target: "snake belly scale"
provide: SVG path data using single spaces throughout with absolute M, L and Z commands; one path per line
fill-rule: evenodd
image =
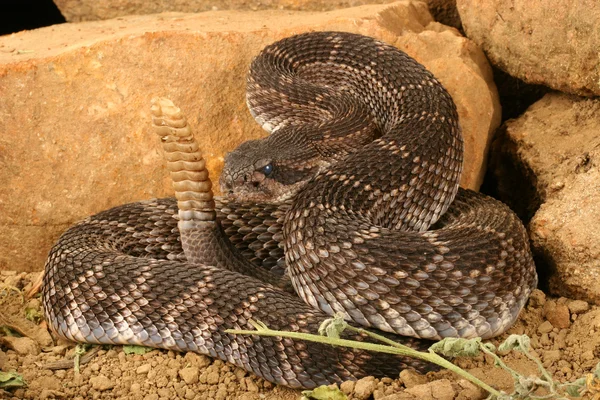
M 450 336 L 491 337 L 503 332 L 513 323 L 537 281 L 525 228 L 515 215 L 500 202 L 458 187 L 462 165 L 462 142 L 455 105 L 443 87 L 424 67 L 397 49 L 365 36 L 336 32 L 315 32 L 284 39 L 265 48 L 251 66 L 247 101 L 254 118 L 271 133 L 267 138 L 243 144 L 227 157 L 221 185 L 236 201 L 212 198 L 203 163 L 193 154 L 198 149 L 182 138 L 189 128 L 179 113 L 155 109 L 154 116 L 179 137 L 164 145 L 172 170 L 179 206 L 174 199 L 153 200 L 120 206 L 88 218 L 66 231 L 51 251 L 46 266 L 43 294 L 44 309 L 52 331 L 67 339 L 95 343 L 134 344 L 201 353 L 226 360 L 280 385 L 308 388 L 369 375 L 391 375 L 408 366 L 427 369 L 421 361 L 281 338 L 230 335 L 224 329 L 252 329 L 247 320 L 258 319 L 274 329 L 315 332 L 321 320 L 338 311 L 356 324 L 379 329 L 417 349 L 428 346 L 427 340 Z M 287 267 L 287 276 L 298 296 L 280 289 L 265 269 Z M 207 190 L 195 196 L 187 185 Z M 361 335 L 346 336 L 364 341 Z M 183 171 L 193 164 L 199 169 Z

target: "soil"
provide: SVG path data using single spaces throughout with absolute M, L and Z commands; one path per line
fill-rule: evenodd
M 171 351 L 153 350 L 143 354 L 126 354 L 121 346 L 103 346 L 87 352 L 95 353 L 88 362 L 83 356 L 78 374 L 73 367 L 74 344 L 55 340 L 50 335 L 41 315 L 39 293 L 28 299 L 28 294 L 41 273 L 0 271 L 0 336 L 0 365 L 0 371 L 15 371 L 24 377 L 25 385 L 0 393 L 0 398 L 15 399 L 44 399 L 57 398 L 80 399 L 237 399 L 245 400 L 299 399 L 302 392 L 276 386 L 227 363 L 192 353 L 183 354 Z M 514 326 L 503 336 L 492 341 L 497 345 L 510 333 L 527 334 L 531 339 L 532 351 L 557 382 L 572 381 L 593 371 L 600 358 L 600 308 L 581 301 L 574 301 L 564 298 L 547 298 L 543 292 L 536 290 Z M 351 399 L 397 400 L 420 399 L 482 399 L 487 395 L 470 383 L 448 371 L 433 372 L 423 376 L 411 371 L 403 371 L 399 377 L 377 379 L 370 377 L 340 385 L 342 391 Z M 512 392 L 512 379 L 508 372 L 495 367 L 492 358 L 480 356 L 475 358 L 454 359 L 455 363 L 496 388 L 508 392 Z M 511 352 L 501 357 L 507 365 L 526 376 L 537 374 L 536 364 L 519 353 Z M 589 386 L 585 399 L 600 394 L 599 382 L 593 381 Z M 51 369 L 55 363 L 67 363 L 68 367 L 60 369 Z

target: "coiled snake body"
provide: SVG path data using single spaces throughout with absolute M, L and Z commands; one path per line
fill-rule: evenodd
M 95 343 L 134 344 L 202 353 L 226 360 L 271 381 L 293 387 L 310 387 L 370 375 L 393 375 L 406 366 L 427 368 L 421 361 L 281 338 L 233 335 L 223 332 L 228 328 L 251 329 L 248 319 L 260 320 L 273 329 L 314 332 L 325 317 L 339 311 L 358 324 L 409 337 L 400 340 L 419 348 L 428 344 L 421 340 L 452 336 L 488 338 L 503 332 L 513 323 L 537 281 L 526 233 L 520 221 L 505 205 L 479 194 L 458 188 L 462 162 L 462 142 L 455 105 L 440 83 L 421 65 L 397 49 L 365 36 L 333 32 L 319 32 L 295 36 L 268 46 L 252 64 L 248 87 L 248 104 L 254 117 L 272 134 L 265 139 L 245 143 L 227 157 L 221 187 L 237 200 L 216 200 L 216 214 L 204 167 L 181 116 L 161 102 L 153 110 L 164 143 L 179 202 L 179 211 L 174 199 L 153 200 L 121 206 L 90 217 L 67 231 L 51 251 L 46 267 L 43 298 L 47 318 L 54 332 L 68 339 Z M 281 279 L 265 269 L 281 269 L 282 246 L 289 278 Z M 288 279 L 299 297 L 275 287 Z M 268 284 L 243 273 L 268 280 Z M 264 204 L 275 199 L 279 205 Z

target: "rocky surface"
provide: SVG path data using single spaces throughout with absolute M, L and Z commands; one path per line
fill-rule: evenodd
M 15 371 L 23 377 L 27 386 L 12 388 L 9 393 L 0 391 L 0 398 L 13 399 L 46 399 L 57 398 L 80 399 L 196 399 L 219 400 L 231 399 L 246 400 L 298 400 L 301 392 L 276 386 L 227 363 L 194 353 L 185 354 L 171 351 L 155 350 L 143 354 L 127 353 L 119 346 L 88 350 L 97 352 L 91 359 L 83 361 L 78 374 L 72 369 L 74 345 L 66 342 L 49 343 L 37 340 L 48 334 L 44 321 L 35 327 L 40 333 L 18 339 L 38 343 L 34 347 L 16 348 L 7 343 L 18 341 L 12 336 L 3 336 L 33 322 L 26 320 L 20 293 L 0 289 L 0 325 L 10 328 L 0 332 L 0 366 L 3 371 Z M 589 373 L 600 360 L 600 308 L 583 301 L 572 301 L 565 298 L 548 298 L 540 291 L 536 290 L 514 326 L 508 333 L 492 341 L 497 344 L 510 334 L 527 334 L 531 339 L 532 354 L 540 359 L 556 382 L 572 381 Z M 486 398 L 486 392 L 447 370 L 421 375 L 407 369 L 397 376 L 381 378 L 366 377 L 355 382 L 344 382 L 337 387 L 351 400 L 440 400 L 444 399 L 479 400 Z M 512 389 L 512 379 L 507 371 L 495 367 L 492 358 L 479 357 L 455 359 L 455 363 L 497 389 L 510 393 Z M 0 288 L 9 285 L 26 293 L 38 273 L 17 273 L 13 271 L 0 271 Z M 501 358 L 512 368 L 527 376 L 538 374 L 535 364 L 525 357 L 510 351 Z M 588 391 L 590 396 L 600 392 L 598 382 L 591 381 Z M 70 359 L 71 365 L 52 370 L 57 362 L 63 364 Z M 561 328 L 567 322 L 569 328 Z
M 598 49 L 600 45 L 600 32 L 597 28 L 600 20 L 600 3 L 594 0 L 567 0 L 555 3 L 539 0 L 494 0 L 482 2 L 477 0 L 457 0 L 457 7 L 466 35 L 481 46 L 493 64 L 506 71 L 511 75 L 530 83 L 542 84 L 564 92 L 587 96 L 600 94 L 600 69 L 598 65 Z
M 191 13 L 221 10 L 273 10 L 271 9 L 310 11 L 326 11 L 368 4 L 384 4 L 391 3 L 395 0 L 272 0 L 251 0 L 247 1 L 231 0 L 172 0 L 167 2 L 158 0 L 149 1 L 139 0 L 108 0 L 99 2 L 92 0 L 53 0 L 67 21 L 73 22 L 109 19 L 130 15 L 151 14 L 172 11 Z M 460 27 L 460 20 L 456 7 L 456 0 L 423 0 L 428 4 L 433 16 L 437 21 L 456 28 Z
M 534 252 L 541 268 L 548 276 L 549 288 L 553 294 L 566 296 L 600 304 L 600 262 L 600 205 L 598 201 L 600 188 L 600 100 L 583 98 L 556 93 L 550 93 L 536 103 L 520 118 L 507 122 L 503 128 L 502 134 L 494 143 L 491 167 L 498 181 L 501 197 L 511 203 L 525 219 L 530 220 L 529 228 Z
M 434 22 L 424 3 L 399 2 L 391 6 L 372 5 L 324 13 L 296 13 L 287 11 L 243 12 L 234 11 L 125 17 L 114 20 L 59 25 L 0 38 L 0 128 L 4 134 L 0 138 L 0 227 L 5 234 L 0 235 L 0 269 L 41 270 L 50 246 L 67 227 L 83 217 L 113 206 L 137 200 L 170 195 L 172 190 L 159 145 L 150 132 L 150 98 L 157 96 L 167 96 L 180 105 L 198 136 L 213 178 L 219 175 L 224 153 L 241 142 L 265 134 L 252 119 L 245 106 L 245 76 L 251 59 L 266 45 L 278 39 L 309 30 L 345 30 L 377 37 L 402 49 L 427 66 L 449 90 L 457 104 L 465 137 L 466 159 L 462 183 L 464 187 L 478 188 L 482 180 L 488 145 L 492 134 L 500 120 L 500 108 L 489 65 L 481 51 L 469 40 L 459 36 L 456 30 Z M 263 22 L 271 21 L 268 29 Z

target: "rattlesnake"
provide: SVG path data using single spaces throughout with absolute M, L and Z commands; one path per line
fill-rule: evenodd
M 444 87 L 423 67 L 398 49 L 364 36 L 337 32 L 319 32 L 294 36 L 268 46 L 252 64 L 247 99 L 252 114 L 271 136 L 244 144 L 227 156 L 221 187 L 237 200 L 213 200 L 207 173 L 182 114 L 166 101 L 157 101 L 153 108 L 158 133 L 162 136 L 179 203 L 171 199 L 154 200 L 121 206 L 90 217 L 67 231 L 49 253 L 44 282 L 44 308 L 52 330 L 67 339 L 97 343 L 136 344 L 203 353 L 226 360 L 278 384 L 294 387 L 310 387 L 364 376 L 392 374 L 407 366 L 428 368 L 420 361 L 275 337 L 240 336 L 224 333 L 226 328 L 250 329 L 249 318 L 260 320 L 275 329 L 315 332 L 320 320 L 338 311 L 357 324 L 415 338 L 436 339 L 447 336 L 490 337 L 503 332 L 513 323 L 537 281 L 525 228 L 515 215 L 498 201 L 458 187 L 462 163 L 462 141 L 455 106 Z M 426 342 L 405 337 L 404 342 L 420 349 Z M 288 272 L 283 278 L 266 270 L 286 267 Z M 275 286 L 292 286 L 300 298 Z M 285 251 L 285 264 L 277 261 L 282 252 L 279 241 Z M 276 205 L 264 204 L 265 200 L 278 200 Z M 267 284 L 241 273 L 265 279 Z

